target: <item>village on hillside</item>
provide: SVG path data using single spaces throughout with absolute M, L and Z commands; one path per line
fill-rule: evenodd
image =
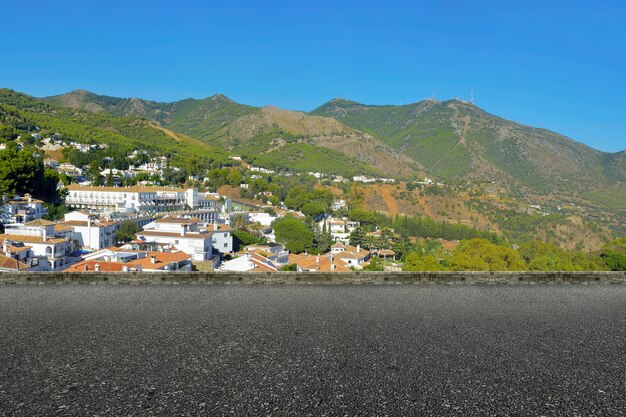
M 554 245 L 533 241 L 521 245 L 510 244 L 494 231 L 477 228 L 475 224 L 435 220 L 431 216 L 389 214 L 361 208 L 365 196 L 353 193 L 361 187 L 393 187 L 402 194 L 419 188 L 419 195 L 443 195 L 449 186 L 426 177 L 395 184 L 395 179 L 358 175 L 347 177 L 335 174 L 272 169 L 250 164 L 240 156 L 230 156 L 231 164 L 204 168 L 193 157 L 177 167 L 166 154 L 139 149 L 122 154 L 104 144 L 85 144 L 67 140 L 59 133 L 44 137 L 36 130 L 0 144 L 0 150 L 15 159 L 24 155 L 42 175 L 48 189 L 30 186 L 41 191 L 1 195 L 0 207 L 0 271 L 137 272 L 179 271 L 346 272 L 361 270 L 379 271 L 462 270 L 580 269 L 585 270 L 611 268 L 603 254 L 584 254 L 564 251 Z M 550 259 L 539 257 L 540 251 L 550 251 L 564 262 L 556 266 Z M 530 204 L 529 209 L 545 217 L 542 206 Z M 407 197 L 413 208 L 423 204 Z

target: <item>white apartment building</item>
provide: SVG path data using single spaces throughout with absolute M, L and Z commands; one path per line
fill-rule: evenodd
M 59 237 L 54 230 L 55 223 L 40 219 L 23 224 L 18 223 L 5 225 L 5 234 L 0 234 L 0 240 L 4 254 L 27 264 L 32 267 L 31 270 L 52 270 L 60 268 L 68 263 L 68 257 L 73 249 L 70 240 L 65 237 Z
M 176 218 L 169 216 L 154 221 L 146 225 L 143 230 L 137 233 L 138 239 L 148 242 L 153 242 L 161 244 L 166 244 L 179 250 L 191 255 L 193 260 L 198 261 L 210 260 L 212 258 L 213 238 L 213 234 L 205 229 L 200 229 L 199 224 L 199 220 L 195 218 Z
M 71 183 L 68 187 L 68 194 L 66 198 L 66 204 L 77 209 L 90 209 L 105 212 L 159 212 L 192 209 L 196 208 L 198 204 L 198 190 L 193 188 L 185 189 L 170 187 L 160 187 L 138 186 L 127 187 L 83 186 Z
M 98 218 L 94 215 L 80 211 L 74 211 L 65 214 L 63 222 L 55 224 L 55 230 L 58 234 L 62 234 L 71 229 L 70 238 L 77 241 L 82 248 L 94 250 L 99 250 L 116 244 L 115 234 L 119 228 L 119 223 L 114 221 L 108 221 Z
M 319 222 L 318 223 L 318 227 L 320 231 L 324 231 L 324 227 L 326 228 L 326 232 L 330 234 L 333 241 L 336 242 L 340 242 L 344 244 L 349 244 L 350 239 L 350 235 L 355 229 L 359 224 L 359 222 L 348 220 L 343 220 L 330 217 Z
M 11 199 L 3 198 L 0 214 L 0 223 L 4 224 L 21 223 L 25 223 L 39 219 L 45 214 L 47 214 L 47 209 L 43 205 L 43 201 L 32 198 L 31 194 L 26 194 L 22 197 L 16 196 Z

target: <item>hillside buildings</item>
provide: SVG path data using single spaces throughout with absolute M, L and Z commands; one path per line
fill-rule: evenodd
M 68 192 L 66 199 L 66 205 L 79 209 L 88 209 L 103 212 L 164 212 L 197 208 L 199 199 L 197 189 L 184 189 L 172 187 L 159 187 L 137 186 L 127 187 L 83 186 L 75 184 L 67 186 Z
M 68 231 L 70 231 L 69 235 L 65 235 L 73 240 L 75 240 L 80 247 L 85 249 L 98 250 L 116 244 L 115 234 L 119 228 L 119 222 L 102 220 L 93 214 L 80 211 L 73 211 L 64 215 L 64 221 L 54 225 L 55 231 L 59 234 L 64 234 Z
M 40 219 L 23 224 L 18 223 L 5 225 L 5 233 L 0 235 L 0 242 L 2 246 L 2 255 L 20 261 L 27 265 L 33 270 L 54 270 L 62 267 L 71 261 L 68 258 L 73 249 L 69 238 L 57 235 L 54 229 L 55 223 Z
M 1 202 L 0 223 L 4 224 L 25 223 L 35 220 L 40 219 L 43 215 L 47 214 L 47 210 L 43 205 L 44 201 L 33 198 L 30 194 L 26 194 L 22 197 L 16 196 L 11 199 L 4 198 Z
M 138 251 L 116 250 L 104 250 L 95 253 L 88 256 L 82 261 L 72 265 L 66 270 L 69 272 L 125 272 L 134 271 L 139 272 L 192 271 L 191 255 L 181 251 L 164 252 L 160 251 Z
M 153 242 L 168 245 L 191 255 L 193 260 L 200 261 L 212 260 L 214 254 L 218 256 L 232 253 L 232 229 L 229 225 L 214 223 L 205 228 L 201 226 L 201 220 L 194 217 L 166 216 L 144 226 L 144 230 L 137 233 L 137 238 L 145 242 Z
M 350 239 L 350 234 L 359 226 L 359 222 L 345 219 L 339 219 L 330 217 L 316 223 L 321 232 L 326 232 L 330 234 L 333 241 L 342 243 L 348 246 Z

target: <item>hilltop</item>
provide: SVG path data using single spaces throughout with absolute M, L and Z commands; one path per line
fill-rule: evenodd
M 332 118 L 313 116 L 300 112 L 279 109 L 271 106 L 260 108 L 237 103 L 222 94 L 217 94 L 201 100 L 187 99 L 170 103 L 161 103 L 134 98 L 119 98 L 98 95 L 84 90 L 76 90 L 66 94 L 50 97 L 43 99 L 53 104 L 97 113 L 108 113 L 112 115 L 142 117 L 174 131 L 183 133 L 207 143 L 247 156 L 249 160 L 275 169 L 286 168 L 298 171 L 318 171 L 343 175 L 368 174 L 392 177 L 407 177 L 422 171 L 419 164 L 364 132 L 351 128 Z
M 530 204 L 550 207 L 552 213 L 569 206 L 577 214 L 598 223 L 620 228 L 626 218 L 626 152 L 604 153 L 549 130 L 524 125 L 493 115 L 473 104 L 458 100 L 427 100 L 405 105 L 367 105 L 344 99 L 334 99 L 307 113 L 279 109 L 271 106 L 261 108 L 238 103 L 221 94 L 202 99 L 187 99 L 170 103 L 161 103 L 134 98 L 114 98 L 79 90 L 62 95 L 46 98 L 46 102 L 94 113 L 139 118 L 202 143 L 243 157 L 247 162 L 277 170 L 312 171 L 349 176 L 359 174 L 389 177 L 410 181 L 427 176 L 456 190 L 457 201 L 469 204 L 460 194 L 481 194 L 486 189 L 496 189 L 500 201 L 508 202 L 493 208 L 493 217 L 499 211 Z
M 562 199 L 573 199 L 581 203 L 593 203 L 626 210 L 626 159 L 623 152 L 614 154 L 602 152 L 553 132 L 520 124 L 492 115 L 472 104 L 458 100 L 441 101 L 427 100 L 407 105 L 366 105 L 343 99 L 333 99 L 309 113 L 334 118 L 353 128 L 367 132 L 376 138 L 420 163 L 428 174 L 445 181 L 482 181 L 500 183 L 512 194 L 518 197 L 537 196 L 551 196 Z M 615 201 L 615 191 L 623 191 L 622 197 Z

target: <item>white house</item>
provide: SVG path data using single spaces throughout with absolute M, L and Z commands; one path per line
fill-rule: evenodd
M 180 251 L 171 252 L 149 251 L 118 251 L 104 250 L 93 255 L 81 262 L 72 265 L 66 270 L 69 272 L 126 272 L 130 271 L 145 272 L 184 271 L 192 271 L 191 255 Z
M 144 226 L 144 230 L 137 233 L 137 237 L 143 241 L 167 244 L 176 248 L 192 256 L 192 260 L 203 261 L 212 259 L 213 237 L 213 233 L 205 229 L 200 229 L 199 224 L 199 220 L 195 218 L 177 218 L 170 216 L 166 216 Z
M 68 229 L 72 230 L 70 237 L 78 242 L 81 247 L 94 250 L 98 250 L 116 244 L 115 234 L 119 228 L 119 223 L 114 221 L 107 221 L 96 217 L 95 215 L 80 211 L 74 211 L 65 214 L 64 221 L 55 225 L 55 229 L 58 234 L 62 233 Z
M 362 264 L 368 260 L 370 256 L 370 251 L 361 248 L 360 245 L 355 246 L 345 245 L 341 242 L 337 242 L 331 246 L 331 254 L 333 258 L 343 261 L 347 267 L 353 267 L 357 269 L 361 269 L 363 268 Z
M 239 257 L 222 263 L 219 269 L 223 271 L 252 272 L 277 272 L 278 268 L 268 259 L 256 253 L 246 253 Z
M 26 194 L 22 197 L 16 196 L 11 199 L 3 199 L 0 214 L 0 223 L 4 224 L 17 223 L 25 223 L 39 219 L 45 214 L 47 214 L 47 209 L 43 205 L 43 200 L 34 199 L 30 194 Z
M 54 270 L 67 264 L 65 263 L 72 262 L 68 258 L 72 250 L 70 239 L 56 235 L 54 229 L 54 223 L 40 219 L 23 224 L 18 223 L 6 225 L 4 234 L 0 234 L 0 240 L 5 256 L 13 257 L 22 261 L 28 264 L 33 268 L 37 267 L 37 270 Z M 14 257 L 15 253 L 22 253 L 22 257 L 18 256 Z
M 326 232 L 330 234 L 333 241 L 336 242 L 341 242 L 344 244 L 349 244 L 350 238 L 350 234 L 359 226 L 359 222 L 348 220 L 343 220 L 330 217 L 317 223 L 319 230 L 322 231 L 326 230 Z
M 80 209 L 91 209 L 101 211 L 138 212 L 159 212 L 175 210 L 194 209 L 198 204 L 198 190 L 193 188 L 185 189 L 170 187 L 153 187 L 141 186 L 123 187 L 83 186 L 71 183 L 68 187 L 68 194 L 66 198 L 66 204 L 72 207 Z

